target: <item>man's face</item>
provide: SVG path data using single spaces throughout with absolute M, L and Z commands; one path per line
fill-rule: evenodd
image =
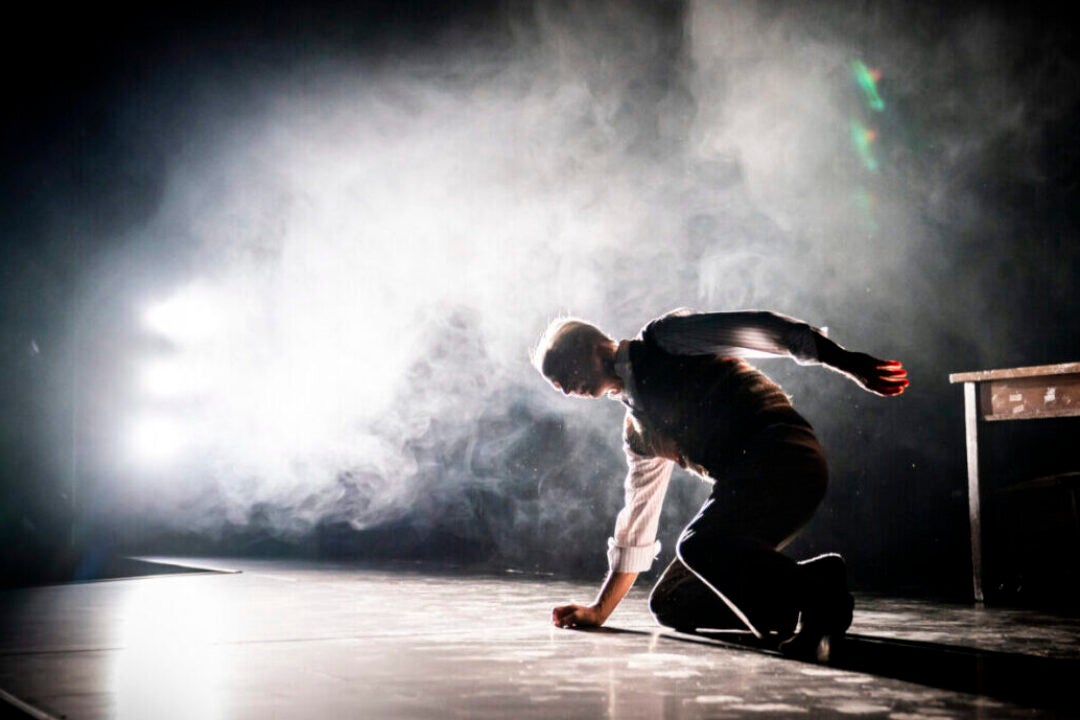
M 552 367 L 548 379 L 555 388 L 567 395 L 592 398 L 599 398 L 607 391 L 610 381 L 605 372 L 599 343 L 586 348 L 575 356 L 563 358 Z

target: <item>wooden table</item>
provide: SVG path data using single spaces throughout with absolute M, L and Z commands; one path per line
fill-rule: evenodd
M 1080 362 L 1053 365 L 981 371 L 949 374 L 950 383 L 964 383 L 965 415 L 968 479 L 969 508 L 974 598 L 979 603 L 984 601 L 981 513 L 981 496 L 979 474 L 978 428 L 980 420 L 989 422 L 1075 416 L 1080 416 Z

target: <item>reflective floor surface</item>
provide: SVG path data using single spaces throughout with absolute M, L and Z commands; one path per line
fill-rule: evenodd
M 552 604 L 591 598 L 593 585 L 513 574 L 481 577 L 433 572 L 413 567 L 374 570 L 344 565 L 244 560 L 170 560 L 177 563 L 233 569 L 240 573 L 194 573 L 0 591 L 0 697 L 32 718 L 200 719 L 267 718 L 883 718 L 898 720 L 1050 718 L 1080 717 L 1080 703 L 1070 698 L 1073 682 L 1080 682 L 1080 620 L 1037 613 L 859 597 L 853 629 L 854 642 L 835 666 L 798 661 L 658 629 L 646 611 L 646 588 L 635 588 L 602 631 L 556 630 L 548 620 Z

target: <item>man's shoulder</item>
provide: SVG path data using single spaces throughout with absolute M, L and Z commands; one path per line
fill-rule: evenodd
M 638 339 L 643 339 L 654 335 L 658 332 L 663 332 L 674 323 L 671 322 L 680 318 L 690 317 L 701 313 L 691 308 L 685 307 L 679 307 L 663 314 L 651 320 L 644 326 L 639 334 Z
M 679 307 L 662 314 L 649 322 L 647 326 L 677 318 L 688 317 L 701 314 L 700 312 L 692 308 L 686 307 Z

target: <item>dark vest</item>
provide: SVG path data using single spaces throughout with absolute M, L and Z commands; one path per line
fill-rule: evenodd
M 717 469 L 739 454 L 747 441 L 762 428 L 775 423 L 809 425 L 794 409 L 781 388 L 761 372 L 741 359 L 708 355 L 688 356 L 669 353 L 657 345 L 647 325 L 640 339 L 631 341 L 629 351 L 637 393 L 632 414 L 634 422 L 628 423 L 626 440 L 630 447 L 641 454 L 662 456 L 677 461 L 682 466 L 716 476 L 709 468 Z

